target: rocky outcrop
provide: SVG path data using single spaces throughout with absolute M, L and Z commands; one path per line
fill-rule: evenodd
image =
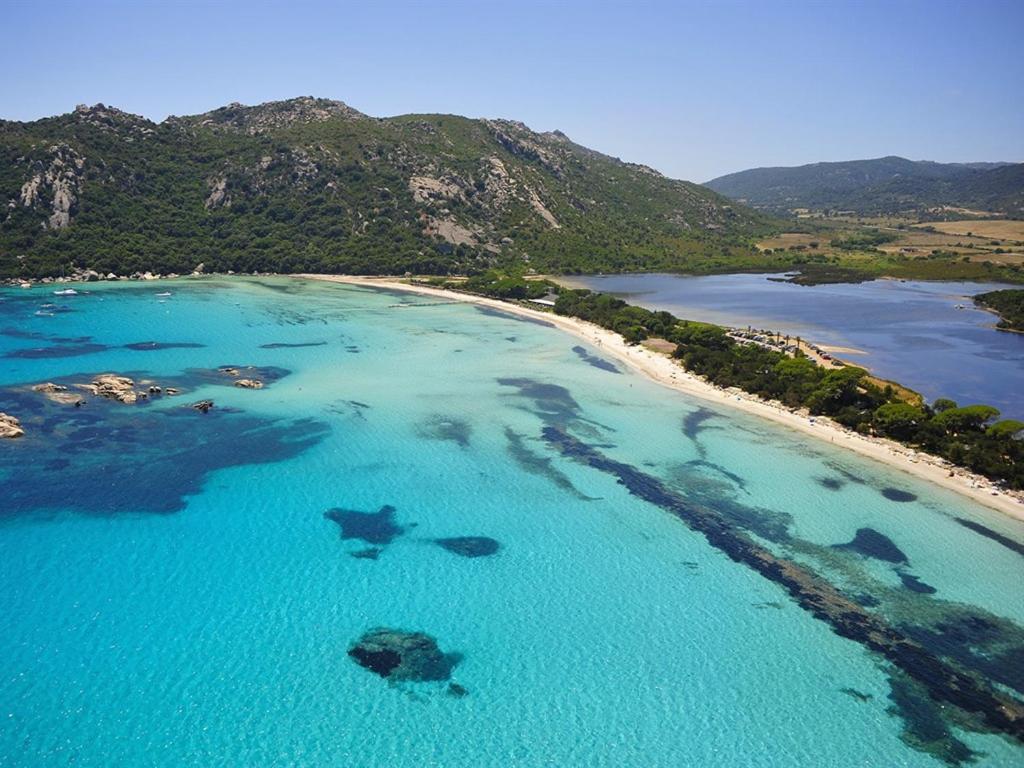
M 500 543 L 493 538 L 481 536 L 458 537 L 435 539 L 434 543 L 451 553 L 468 558 L 486 557 L 496 554 L 500 548 Z
M 122 138 L 130 142 L 137 138 L 145 138 L 156 134 L 156 125 L 144 117 L 127 112 L 101 103 L 90 106 L 82 104 L 77 106 L 73 114 L 79 124 L 86 125 L 104 131 L 116 133 Z
M 427 176 L 413 176 L 409 179 L 408 186 L 416 203 L 427 203 L 433 201 L 444 200 L 448 201 L 466 199 L 461 183 L 462 180 L 452 176 L 447 176 L 440 179 Z
M 538 163 L 560 180 L 564 173 L 558 154 L 540 140 L 545 134 L 536 134 L 521 122 L 508 120 L 486 120 L 485 123 L 496 140 L 511 154 L 521 159 Z M 560 143 L 568 142 L 563 133 L 560 139 L 556 139 Z
M 34 385 L 31 387 L 32 391 L 43 394 L 51 401 L 59 404 L 79 406 L 84 403 L 84 398 L 80 395 L 69 390 L 67 386 L 57 384 L 49 382 Z
M 306 124 L 325 121 L 334 118 L 340 118 L 353 120 L 368 119 L 364 114 L 339 101 L 306 96 L 282 101 L 273 101 L 254 106 L 246 106 L 236 102 L 216 110 L 196 116 L 184 117 L 169 117 L 167 123 L 186 127 L 193 125 L 254 135 L 266 134 L 276 130 L 298 124 Z
M 534 189 L 528 188 L 527 192 L 529 196 L 530 204 L 536 213 L 553 229 L 559 229 L 562 227 L 551 212 L 550 212 Z
M 262 381 L 255 379 L 243 378 L 245 379 L 239 379 L 234 382 L 235 387 L 251 389 L 261 389 L 264 385 Z
M 211 190 L 205 201 L 204 205 L 207 210 L 222 207 L 227 207 L 231 205 L 231 200 L 227 190 L 227 177 L 221 174 L 210 181 Z
M 21 437 L 25 434 L 24 429 L 22 428 L 18 419 L 0 411 L 0 439 L 11 439 Z
M 214 406 L 214 402 L 211 400 L 201 400 L 191 405 L 192 408 L 204 414 L 210 411 Z
M 21 187 L 19 200 L 22 207 L 39 208 L 44 207 L 50 212 L 43 225 L 46 229 L 62 229 L 70 224 L 78 199 L 85 161 L 76 151 L 66 144 L 49 147 L 50 160 L 47 166 L 41 161 L 35 164 L 35 173 Z
M 95 378 L 90 384 L 80 386 L 96 396 L 127 404 L 135 404 L 141 396 L 145 397 L 145 393 L 138 392 L 134 389 L 135 383 L 133 379 L 113 374 L 105 374 Z

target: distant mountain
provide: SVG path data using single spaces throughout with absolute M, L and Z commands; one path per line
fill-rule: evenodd
M 707 187 L 728 197 L 766 211 L 781 213 L 800 208 L 819 210 L 847 210 L 865 214 L 917 211 L 940 206 L 952 206 L 1024 216 L 1024 164 L 992 163 L 945 164 L 926 161 L 912 161 L 899 157 L 892 156 L 871 160 L 818 163 L 796 167 L 757 168 L 723 176 L 706 183 Z
M 472 271 L 488 266 L 515 265 L 553 271 L 649 269 L 685 269 L 698 259 L 753 253 L 749 239 L 766 229 L 767 217 L 694 183 L 669 179 L 648 167 L 627 163 L 580 146 L 558 131 L 538 134 L 519 122 L 440 115 L 411 115 L 382 119 L 370 117 L 338 101 L 306 97 L 254 106 L 234 104 L 200 115 L 169 118 L 159 124 L 102 104 L 28 123 L 0 122 L 0 277 L 53 273 L 69 265 L 122 273 L 142 270 L 186 272 L 203 262 L 208 269 L 382 273 Z

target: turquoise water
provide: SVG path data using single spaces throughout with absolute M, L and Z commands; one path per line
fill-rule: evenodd
M 645 481 L 728 520 L 733 529 L 856 596 L 866 609 L 1018 698 L 1024 694 L 1024 525 L 875 464 L 766 424 L 674 394 L 618 366 L 588 364 L 577 340 L 552 328 L 422 297 L 294 280 L 212 280 L 100 285 L 66 299 L 41 288 L 0 292 L 0 410 L 21 417 L 27 437 L 0 443 L 0 766 L 344 765 L 349 766 L 852 766 L 1021 765 L 1024 747 L 1009 736 L 981 732 L 948 706 L 943 711 L 878 653 L 835 633 L 770 579 L 732 558 L 635 486 Z M 469 695 L 451 696 L 446 682 L 392 683 L 355 664 L 346 651 L 365 631 L 380 626 L 427 633 L 461 658 L 451 676 Z M 115 371 L 185 391 L 133 406 L 91 399 L 82 408 L 55 405 L 25 387 L 44 380 L 72 383 Z M 355 556 L 371 543 L 347 538 L 323 512 L 333 508 L 373 512 L 388 504 L 401 531 L 374 559 Z M 570 434 L 632 474 L 631 484 L 557 449 L 545 427 Z M 495 555 L 463 558 L 433 540 L 484 535 L 501 543 Z M 897 563 L 846 547 L 863 528 L 885 537 L 903 556 Z M 257 365 L 265 389 L 239 389 L 216 368 Z M 216 404 L 206 416 L 186 406 L 206 397 Z

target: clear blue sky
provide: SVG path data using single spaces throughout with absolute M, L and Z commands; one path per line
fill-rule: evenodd
M 957 2 L 657 2 L 607 3 L 553 2 L 293 3 L 88 2 L 1 0 L 0 118 L 28 120 L 69 111 L 78 103 L 106 103 L 155 119 L 204 111 L 236 100 L 245 104 L 306 94 L 337 98 L 375 117 L 423 111 L 518 119 L 539 130 L 561 129 L 577 142 L 627 160 L 649 164 L 671 176 L 700 181 L 742 168 L 899 154 L 914 159 L 960 161 L 1024 159 L 1024 0 Z

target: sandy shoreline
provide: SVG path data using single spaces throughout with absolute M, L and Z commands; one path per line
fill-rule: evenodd
M 307 274 L 294 277 L 406 291 L 428 296 L 480 305 L 548 322 L 560 329 L 585 340 L 658 383 L 682 393 L 763 418 L 852 451 L 967 497 L 978 503 L 1024 521 L 1024 498 L 997 489 L 987 479 L 889 440 L 864 436 L 850 431 L 826 418 L 808 416 L 735 389 L 723 390 L 687 372 L 667 356 L 641 346 L 629 346 L 618 334 L 582 320 L 533 309 L 509 302 L 385 278 Z

